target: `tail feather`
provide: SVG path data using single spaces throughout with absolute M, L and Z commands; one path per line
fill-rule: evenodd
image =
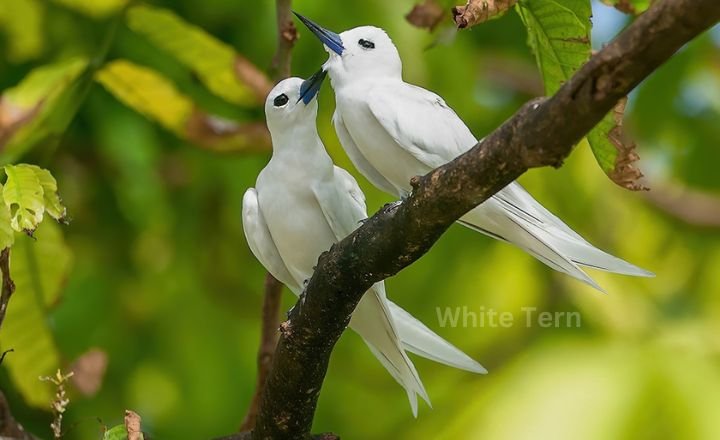
M 598 290 L 603 291 L 601 287 L 576 264 L 547 241 L 547 234 L 539 228 L 521 218 L 510 213 L 496 219 L 491 225 L 486 220 L 486 213 L 478 209 L 486 206 L 481 205 L 462 217 L 462 224 L 491 236 L 499 236 L 505 241 L 512 243 L 524 250 L 553 269 L 567 274 L 593 287 Z M 489 199 L 486 203 L 493 201 Z
M 349 326 L 360 335 L 373 353 L 398 383 L 406 390 L 413 414 L 416 418 L 418 409 L 417 399 L 418 395 L 431 406 L 429 398 L 412 361 L 408 357 L 401 345 L 400 338 L 387 304 L 383 283 L 376 283 L 362 299 L 354 312 Z
M 641 277 L 655 277 L 654 273 L 641 268 L 609 254 L 599 249 L 584 241 L 580 242 L 562 234 L 553 235 L 549 234 L 548 239 L 555 247 L 561 250 L 564 254 L 569 255 L 572 261 L 579 265 L 618 274 Z
M 601 291 L 604 291 L 595 281 L 582 270 L 580 266 L 589 267 L 609 272 L 633 276 L 652 277 L 654 274 L 611 255 L 593 246 L 535 200 L 518 183 L 512 183 L 481 205 L 472 210 L 461 219 L 460 223 L 468 227 L 497 239 L 513 243 L 554 269 L 567 274 Z
M 547 238 L 552 242 L 554 246 L 568 256 L 571 260 L 580 265 L 618 274 L 643 277 L 654 277 L 654 273 L 648 271 L 598 249 L 574 231 L 565 223 L 535 200 L 521 185 L 514 183 L 505 188 L 499 195 L 505 204 L 515 205 L 524 204 L 524 212 L 530 212 L 533 218 L 542 223 L 548 231 Z
M 485 375 L 488 371 L 479 363 L 438 335 L 406 311 L 391 301 L 387 301 L 402 342 L 403 347 L 409 351 L 425 358 L 456 368 Z

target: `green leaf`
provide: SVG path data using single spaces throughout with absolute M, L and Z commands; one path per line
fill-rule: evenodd
M 614 169 L 618 150 L 609 142 L 609 133 L 617 126 L 612 112 L 603 118 L 601 122 L 587 135 L 587 140 L 591 147 L 597 162 L 606 174 L 611 173 Z
M 653 0 L 601 0 L 604 4 L 615 7 L 617 9 L 625 13 L 634 15 L 638 15 L 647 10 Z
M 103 440 L 127 440 L 127 431 L 125 425 L 117 425 L 104 432 Z
M 14 232 L 11 226 L 11 220 L 10 209 L 4 203 L 0 203 L 0 249 L 10 248 L 14 243 Z M 0 194 L 2 194 L 3 189 L 3 185 L 0 184 Z
M 143 5 L 131 7 L 128 13 L 128 26 L 134 31 L 145 36 L 155 45 L 173 55 L 184 65 L 195 72 L 202 83 L 213 93 L 232 103 L 242 105 L 255 105 L 264 100 L 265 92 L 269 92 L 271 85 L 265 76 L 236 53 L 232 47 L 210 35 L 203 30 L 186 22 L 169 10 Z M 264 92 L 257 92 L 247 83 L 240 81 L 241 76 L 254 84 Z M 246 75 L 237 70 L 254 70 Z
M 15 87 L 5 90 L 0 100 L 0 164 L 10 162 L 37 143 L 53 135 L 58 135 L 62 133 L 72 118 L 74 111 L 68 111 L 67 105 L 75 100 L 77 88 L 73 87 L 87 66 L 87 60 L 82 58 L 75 58 L 35 68 Z
M 518 3 L 518 11 L 528 31 L 528 41 L 535 55 L 543 80 L 546 94 L 551 95 L 581 67 L 589 58 L 591 51 L 590 37 L 591 25 L 591 9 L 589 0 L 523 0 Z M 612 181 L 625 188 L 635 190 L 644 188 L 636 182 L 642 175 L 633 164 L 637 157 L 634 152 L 634 145 L 627 145 L 622 141 L 621 130 L 622 109 L 618 112 L 610 112 L 587 136 L 588 142 L 599 165 Z
M 11 217 L 10 224 L 13 229 L 19 232 L 24 232 L 32 233 L 42 221 L 45 209 L 43 188 L 37 175 L 33 169 L 26 165 L 8 165 L 4 167 L 7 176 L 7 180 L 3 188 L 3 196 L 6 207 L 10 210 Z
M 36 58 L 41 55 L 44 45 L 43 30 L 43 22 L 44 8 L 39 0 L 5 0 L 0 2 L 0 30 L 4 30 L 7 35 L 6 44 L 7 51 L 5 55 L 9 61 L 16 63 L 22 63 Z
M 128 0 L 54 0 L 55 2 L 64 6 L 95 18 L 103 18 L 112 15 L 117 12 L 128 3 Z
M 72 262 L 72 255 L 64 241 L 58 225 L 52 222 L 44 222 L 36 232 L 36 240 L 25 236 L 18 237 L 18 243 L 13 247 L 11 255 L 11 274 L 17 288 L 9 303 L 7 314 L 3 323 L 0 347 L 3 351 L 11 348 L 15 351 L 4 360 L 3 367 L 7 369 L 13 382 L 29 405 L 41 408 L 48 408 L 53 399 L 54 389 L 49 383 L 40 381 L 38 377 L 51 375 L 58 369 L 60 357 L 49 326 L 47 315 L 48 309 L 57 303 Z
M 590 39 L 591 21 L 591 9 L 589 0 L 521 0 L 518 4 L 517 10 L 527 29 L 528 35 L 528 42 L 534 53 L 544 82 L 546 95 L 552 94 L 559 88 L 561 84 L 569 79 L 577 69 L 587 61 L 591 52 Z

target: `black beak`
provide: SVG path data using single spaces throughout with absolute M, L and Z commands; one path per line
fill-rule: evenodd
M 338 55 L 342 55 L 344 48 L 341 37 L 336 33 L 328 30 L 299 14 L 293 11 L 293 12 L 314 35 L 325 45 Z
M 300 89 L 300 96 L 298 101 L 302 100 L 307 106 L 315 97 L 319 91 L 326 76 L 327 76 L 327 72 L 322 69 L 319 70 L 309 78 L 302 83 Z

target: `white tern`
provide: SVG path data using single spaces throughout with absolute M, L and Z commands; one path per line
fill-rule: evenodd
M 273 152 L 270 161 L 258 176 L 255 188 L 248 189 L 243 198 L 243 225 L 248 244 L 254 254 L 270 273 L 297 295 L 301 295 L 304 284 L 312 275 L 319 255 L 349 234 L 367 217 L 364 195 L 353 177 L 346 171 L 334 165 L 324 147 L 316 129 L 317 101 L 313 99 L 317 91 L 310 80 L 304 82 L 297 77 L 281 81 L 270 93 L 265 104 L 267 124 L 271 134 Z M 383 282 L 378 282 L 364 295 L 351 318 L 350 327 L 360 335 L 373 353 L 390 373 L 406 389 L 413 413 L 417 416 L 417 394 L 429 403 L 426 392 L 413 364 L 406 354 L 406 350 L 447 365 L 477 373 L 487 372 L 482 366 L 436 334 L 405 311 L 387 299 Z
M 341 144 L 356 168 L 376 187 L 395 196 L 404 197 L 411 191 L 410 181 L 414 176 L 423 175 L 453 159 L 476 145 L 477 140 L 465 124 L 441 97 L 432 92 L 402 81 L 402 61 L 395 46 L 385 31 L 377 27 L 362 26 L 337 34 L 296 13 L 299 19 L 320 39 L 330 57 L 321 69 L 328 72 L 335 93 L 336 105 L 333 122 Z M 494 238 L 514 244 L 552 268 L 570 275 L 602 291 L 595 281 L 582 270 L 580 266 L 634 276 L 655 276 L 649 272 L 613 256 L 593 246 L 540 204 L 518 182 L 513 182 L 460 219 L 461 224 Z M 317 75 L 312 88 L 319 89 L 323 76 Z

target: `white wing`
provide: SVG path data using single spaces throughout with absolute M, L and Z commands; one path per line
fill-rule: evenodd
M 554 269 L 567 273 L 599 289 L 598 285 L 576 265 L 586 266 L 617 273 L 639 276 L 653 276 L 650 272 L 644 270 L 595 248 L 537 202 L 518 183 L 512 183 L 461 219 L 464 224 L 494 237 L 507 240 L 521 247 Z M 399 146 L 427 165 L 436 167 L 444 164 L 476 145 L 476 139 L 458 116 L 436 94 L 410 84 L 401 84 L 391 88 L 377 87 L 371 90 L 367 102 L 372 114 Z
M 367 215 L 365 196 L 354 177 L 344 169 L 336 166 L 334 166 L 334 172 L 337 179 L 341 184 L 343 189 L 348 192 L 355 203 L 356 207 L 355 211 L 362 212 L 365 217 Z
M 333 117 L 333 123 L 337 134 L 341 144 L 353 163 L 375 187 L 390 194 L 396 194 L 399 190 L 376 170 L 367 160 L 358 148 L 354 140 L 347 129 L 341 117 L 336 110 Z
M 315 184 L 312 189 L 324 215 L 337 240 L 341 240 L 354 231 L 367 216 L 364 196 L 355 179 L 344 169 L 334 166 L 333 181 L 322 180 Z
M 243 197 L 242 215 L 244 232 L 249 246 L 253 254 L 268 271 L 268 272 L 285 285 L 297 295 L 301 292 L 301 288 L 296 283 L 286 267 L 275 244 L 265 221 L 259 208 L 257 193 L 254 188 L 250 188 L 245 193 Z
M 399 84 L 393 83 L 393 88 L 377 87 L 371 90 L 367 102 L 372 114 L 399 146 L 411 154 L 423 163 L 433 168 L 444 164 L 471 148 L 477 141 L 465 124 L 441 97 L 425 89 L 406 83 Z

